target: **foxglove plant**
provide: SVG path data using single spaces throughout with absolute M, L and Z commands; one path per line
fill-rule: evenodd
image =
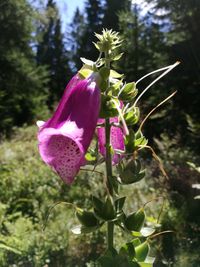
M 76 207 L 76 215 L 80 224 L 72 230 L 76 234 L 91 232 L 101 228 L 103 224 L 107 224 L 107 251 L 97 260 L 100 266 L 133 266 L 152 267 L 154 259 L 149 257 L 150 242 L 153 237 L 157 236 L 156 227 L 149 228 L 145 227 L 146 217 L 144 207 L 129 214 L 124 210 L 126 196 L 120 196 L 120 187 L 138 182 L 145 177 L 145 172 L 138 157 L 139 151 L 147 147 L 147 140 L 142 133 L 142 127 L 147 118 L 156 109 L 155 107 L 138 126 L 140 112 L 136 105 L 144 93 L 158 80 L 175 67 L 178 63 L 163 68 L 146 75 L 136 82 L 124 83 L 124 75 L 118 73 L 111 68 L 112 62 L 119 60 L 122 54 L 117 55 L 115 51 L 120 46 L 122 42 L 117 33 L 110 30 L 103 30 L 102 35 L 96 34 L 98 41 L 94 44 L 101 54 L 96 62 L 82 58 L 83 68 L 71 80 L 67 86 L 63 96 L 53 116 L 46 122 L 38 122 L 39 130 L 38 137 L 40 154 L 45 163 L 51 166 L 56 173 L 68 184 L 72 183 L 81 166 L 93 162 L 88 162 L 90 154 L 89 146 L 96 130 L 99 152 L 103 156 L 99 161 L 99 155 L 94 163 L 95 167 L 105 161 L 106 169 L 106 185 L 104 198 L 99 198 L 98 193 L 92 196 L 93 210 L 87 210 Z M 118 227 L 130 235 L 130 241 L 122 245 L 118 252 L 114 247 L 114 227 Z M 165 71 L 155 80 L 138 96 L 137 84 L 149 75 L 160 71 Z M 173 94 L 158 105 L 159 106 L 170 98 Z M 114 167 L 117 175 L 113 175 Z

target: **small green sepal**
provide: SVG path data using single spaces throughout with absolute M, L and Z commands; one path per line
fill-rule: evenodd
M 122 57 L 124 53 L 121 53 L 117 55 L 112 58 L 113 61 L 119 61 L 117 60 L 121 59 L 121 57 Z
M 125 201 L 126 197 L 121 197 L 115 200 L 115 207 L 118 212 L 121 212 L 123 208 Z
M 114 78 L 118 78 L 116 79 L 121 78 L 125 75 L 122 74 L 119 74 L 119 73 L 113 70 L 110 70 L 110 77 Z
M 144 136 L 141 131 L 137 131 L 139 132 L 136 132 L 135 137 L 134 144 L 135 150 L 139 145 L 140 147 L 143 146 L 145 147 L 147 145 L 148 141 Z
M 136 212 L 134 212 L 128 215 L 125 220 L 124 223 L 125 227 L 130 231 L 140 232 L 140 231 L 144 224 L 145 218 L 145 213 L 143 208 L 141 208 Z
M 130 125 L 135 125 L 139 120 L 140 114 L 139 112 L 139 108 L 137 107 L 134 108 L 124 114 L 124 118 L 125 120 L 127 125 L 132 126 Z
M 135 258 L 136 258 L 138 262 L 144 262 L 146 259 L 149 253 L 150 247 L 148 242 L 146 241 L 144 242 L 139 245 L 135 247 Z
M 121 92 L 119 96 L 120 100 L 125 101 L 133 101 L 133 100 L 136 96 L 138 92 L 137 88 L 136 90 L 136 86 L 135 82 L 133 82 L 125 84 L 123 88 L 122 87 Z
M 82 57 L 79 59 L 86 65 L 92 67 L 95 65 L 95 62 L 92 61 Z
M 94 196 L 92 197 L 94 210 L 95 216 L 101 220 L 105 221 L 114 220 L 116 217 L 116 212 L 115 205 L 112 198 L 109 196 L 106 197 L 105 202 L 103 202 L 98 198 Z
M 80 209 L 81 208 L 77 208 L 76 211 L 76 215 L 81 224 L 86 227 L 95 227 L 99 225 L 99 223 L 93 212 Z
M 119 254 L 123 255 L 127 255 L 128 257 L 132 259 L 135 255 L 135 251 L 134 244 L 132 242 L 128 242 L 122 246 L 119 251 Z
M 104 214 L 103 216 L 104 220 L 108 221 L 111 220 L 115 219 L 116 215 L 115 205 L 114 204 L 112 197 L 108 196 L 107 195 L 106 200 L 103 206 L 103 214 Z
M 85 79 L 89 77 L 93 72 L 92 68 L 84 66 L 78 71 L 78 73 L 81 79 Z
M 107 80 L 109 77 L 110 73 L 110 69 L 106 67 L 102 67 L 99 71 L 99 73 L 101 76 L 103 80 Z
M 117 111 L 116 106 L 112 99 L 112 97 L 107 95 L 102 94 L 101 97 L 101 108 L 99 116 L 101 118 L 107 118 L 114 117 L 118 115 L 118 109 Z
M 119 177 L 118 181 L 119 180 L 121 184 L 131 184 L 139 181 L 145 177 L 145 169 L 140 168 L 142 167 L 140 161 L 138 160 L 134 160 L 132 159 L 130 160 L 124 164 L 119 164 L 118 167 Z

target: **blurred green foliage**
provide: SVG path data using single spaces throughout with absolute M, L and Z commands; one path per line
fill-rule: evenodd
M 67 186 L 40 160 L 37 149 L 36 132 L 36 126 L 15 129 L 11 140 L 4 140 L 0 145 L 0 223 L 0 266 L 4 267 L 13 266 L 47 266 L 51 267 L 60 266 L 86 266 L 86 263 L 96 260 L 105 249 L 104 228 L 95 233 L 75 236 L 70 229 L 79 222 L 75 219 L 75 210 L 65 202 L 72 202 L 81 208 L 91 207 L 91 191 L 95 192 L 103 182 L 101 174 L 81 171 L 73 185 Z M 171 141 L 164 135 L 162 143 L 156 142 L 165 162 L 164 166 L 170 177 L 168 181 L 162 177 L 156 161 L 152 160 L 145 160 L 148 165 L 147 172 L 147 178 L 143 181 L 132 186 L 124 186 L 121 195 L 127 196 L 128 201 L 125 208 L 126 211 L 136 210 L 147 201 L 152 200 L 145 208 L 147 216 L 151 220 L 156 220 L 155 214 L 160 214 L 164 198 L 164 207 L 161 216 L 162 230 L 174 230 L 174 234 L 166 234 L 152 240 L 154 251 L 157 255 L 157 262 L 155 266 L 169 266 L 170 261 L 174 266 L 191 267 L 196 267 L 200 264 L 198 256 L 199 246 L 199 217 L 198 200 L 195 200 L 196 190 L 192 188 L 192 184 L 199 179 L 198 173 L 191 169 L 187 162 L 194 158 L 191 151 L 183 151 L 176 148 L 176 141 Z M 120 229 L 116 227 L 116 248 L 120 245 L 123 239 Z M 50 212 L 50 208 L 59 202 L 63 203 L 57 204 Z M 147 154 L 143 153 L 144 158 L 147 158 Z
M 62 183 L 60 179 L 41 161 L 37 150 L 36 131 L 36 127 L 18 129 L 13 138 L 9 141 L 4 141 L 0 146 L 0 172 L 1 176 L 0 183 L 0 219 L 1 223 L 0 230 L 0 266 L 4 267 L 13 266 L 45 266 L 46 263 L 49 266 L 80 266 L 81 262 L 85 262 L 91 253 L 94 257 L 101 249 L 103 243 L 101 235 L 96 234 L 92 240 L 92 245 L 87 237 L 82 237 L 83 240 L 75 238 L 70 231 L 70 229 L 74 223 L 74 210 L 69 206 L 64 203 L 58 205 L 49 213 L 49 208 L 59 201 L 75 202 L 81 206 L 88 205 L 90 192 L 93 183 L 89 184 L 88 177 L 84 172 L 72 187 L 68 187 Z M 46 221 L 48 213 L 49 214 L 48 220 Z M 98 181 L 94 186 L 98 186 Z

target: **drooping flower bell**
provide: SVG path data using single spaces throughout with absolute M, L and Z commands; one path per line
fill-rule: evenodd
M 85 160 L 85 154 L 89 146 L 96 128 L 100 107 L 100 91 L 96 82 L 96 74 L 93 74 L 86 79 L 81 80 L 78 75 L 74 76 L 69 83 L 66 88 L 59 104 L 52 118 L 51 118 L 45 123 L 38 122 L 39 130 L 38 136 L 39 144 L 39 152 L 44 162 L 51 166 L 62 179 L 65 182 L 69 184 L 73 181 L 81 166 Z
M 122 159 L 122 155 L 118 154 L 115 150 L 119 150 L 124 151 L 125 149 L 124 138 L 124 134 L 122 129 L 114 125 L 112 127 L 111 125 L 110 136 L 110 141 L 113 151 L 114 149 L 114 154 L 112 157 L 112 163 L 113 165 L 118 164 L 121 159 Z M 99 146 L 99 151 L 106 159 L 106 144 L 105 131 L 105 127 L 101 127 L 97 129 L 98 142 Z M 114 118 L 110 118 L 110 123 L 119 123 L 119 118 L 117 117 L 112 117 Z M 105 123 L 105 119 L 101 119 L 101 117 L 98 121 L 99 124 L 101 124 Z

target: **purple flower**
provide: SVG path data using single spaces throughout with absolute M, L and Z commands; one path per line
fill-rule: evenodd
M 124 134 L 122 129 L 116 126 L 111 126 L 110 137 L 110 142 L 113 149 L 116 150 L 116 149 L 124 151 L 125 149 L 124 138 Z M 105 127 L 102 127 L 97 129 L 98 140 L 99 144 L 99 150 L 101 154 L 105 157 L 106 157 L 106 149 L 105 144 L 106 146 L 105 131 Z M 114 152 L 114 154 L 112 158 L 112 161 L 113 165 L 117 164 L 121 160 L 123 156 Z M 110 118 L 110 123 L 115 122 L 113 123 L 118 123 L 119 121 L 118 117 L 112 117 L 114 118 Z M 98 122 L 100 124 L 105 123 L 105 119 L 99 119 Z
M 100 91 L 96 84 L 95 75 L 91 75 L 89 78 L 82 80 L 76 74 L 66 87 L 64 94 L 52 118 L 51 118 L 45 123 L 38 122 L 39 130 L 38 136 L 39 144 L 39 152 L 44 162 L 51 166 L 62 179 L 65 182 L 69 184 L 73 181 L 81 166 L 85 161 L 84 157 L 89 146 L 96 128 L 100 107 Z

